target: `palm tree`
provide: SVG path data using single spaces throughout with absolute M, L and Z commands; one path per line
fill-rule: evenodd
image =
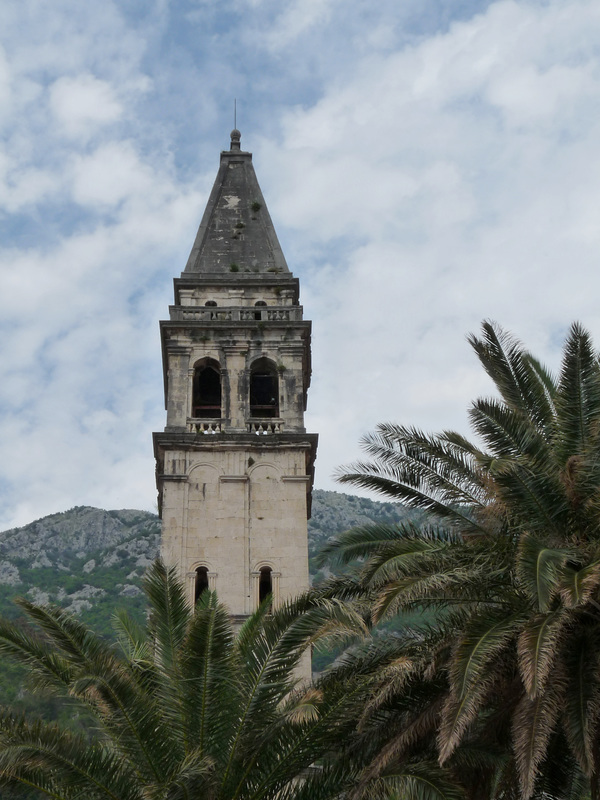
M 600 797 L 600 365 L 588 333 L 575 323 L 566 341 L 560 373 L 556 379 L 522 345 L 492 323 L 484 323 L 482 336 L 469 339 L 500 398 L 475 400 L 470 409 L 471 423 L 481 446 L 450 430 L 431 437 L 416 429 L 384 423 L 362 441 L 370 459 L 344 469 L 340 481 L 373 490 L 428 513 L 428 525 L 372 526 L 351 531 L 332 542 L 324 555 L 346 562 L 365 559 L 359 577 L 339 580 L 328 592 L 370 597 L 376 621 L 417 607 L 427 614 L 429 629 L 416 635 L 420 651 L 417 658 L 406 644 L 409 663 L 394 690 L 382 679 L 385 713 L 378 719 L 394 718 L 394 704 L 421 685 L 428 686 L 423 706 L 405 710 L 401 730 L 393 731 L 387 722 L 386 736 L 367 773 L 373 778 L 405 759 L 417 740 L 427 748 L 436 730 L 438 762 L 450 771 L 467 758 L 478 773 L 487 775 L 485 793 L 475 787 L 473 797 L 576 797 L 588 786 L 593 800 Z M 471 756 L 478 744 L 488 748 L 483 762 Z M 410 742 L 405 728 L 421 724 Z M 499 756 L 494 766 L 482 767 L 492 754 Z
M 363 623 L 344 603 L 308 595 L 271 614 L 266 601 L 235 635 L 226 609 L 218 603 L 214 594 L 206 591 L 194 609 L 190 608 L 174 572 L 157 561 L 144 581 L 150 607 L 149 624 L 143 629 L 123 615 L 118 622 L 120 650 L 89 631 L 81 622 L 60 608 L 19 601 L 29 621 L 28 626 L 0 621 L 0 652 L 27 665 L 38 688 L 66 696 L 93 716 L 96 725 L 84 736 L 43 720 L 30 721 L 5 711 L 0 716 L 0 785 L 10 788 L 21 787 L 56 800 L 185 800 L 202 797 L 208 800 L 286 800 L 297 795 L 315 798 L 336 797 L 353 775 L 339 776 L 326 757 L 354 728 L 355 700 L 366 680 L 354 679 L 354 691 L 335 678 L 326 685 L 299 686 L 297 669 L 312 643 L 325 635 L 355 635 Z M 322 769 L 312 766 L 322 758 Z

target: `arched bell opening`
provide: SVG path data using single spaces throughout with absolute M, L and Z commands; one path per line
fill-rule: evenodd
M 217 302 L 213 300 L 209 300 L 205 302 L 205 307 L 217 307 Z
M 262 604 L 266 598 L 273 595 L 273 585 L 272 568 L 268 566 L 260 567 L 259 574 L 259 604 Z
M 262 311 L 262 307 L 266 307 L 266 302 L 258 300 L 255 304 L 254 319 L 258 321 L 263 320 Z
M 278 375 L 275 365 L 267 359 L 260 359 L 252 365 L 250 380 L 250 417 L 264 418 L 279 417 L 279 398 Z
M 212 359 L 206 359 L 195 366 L 193 382 L 192 416 L 196 418 L 221 418 L 221 380 L 220 365 Z
M 208 568 L 204 566 L 200 566 L 195 571 L 196 574 L 194 592 L 194 602 L 197 602 L 203 593 L 209 589 L 209 585 Z

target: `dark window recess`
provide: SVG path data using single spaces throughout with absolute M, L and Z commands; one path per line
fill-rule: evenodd
M 250 412 L 252 417 L 278 417 L 279 413 L 278 396 L 278 379 L 276 373 L 259 368 L 251 373 L 250 390 Z
M 196 569 L 195 590 L 195 597 L 194 599 L 196 603 L 204 591 L 208 590 L 209 586 L 208 575 L 208 571 L 207 567 L 200 567 Z
M 259 580 L 259 603 L 262 603 L 268 596 L 272 595 L 272 569 L 269 567 L 263 567 L 260 569 Z
M 194 375 L 192 416 L 198 418 L 221 418 L 221 378 L 219 369 L 215 366 L 205 365 L 196 368 Z
M 262 310 L 255 310 L 254 315 L 254 319 L 259 321 L 262 320 Z M 264 307 L 266 306 L 266 302 L 264 301 L 258 301 L 255 303 L 255 307 Z
M 215 307 L 217 306 L 217 302 L 212 300 L 210 300 L 205 302 L 205 307 Z

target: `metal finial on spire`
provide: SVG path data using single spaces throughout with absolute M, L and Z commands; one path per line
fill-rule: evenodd
M 237 99 L 235 96 L 233 99 L 233 129 L 231 132 L 231 145 L 229 146 L 229 150 L 240 150 L 240 139 L 242 138 L 242 134 L 238 131 L 237 126 Z
M 231 132 L 231 137 L 230 151 L 237 150 L 241 149 L 240 143 L 241 135 L 240 131 L 235 128 Z
M 241 134 L 237 127 L 237 100 L 238 99 L 234 98 L 234 128 L 231 133 L 231 138 L 230 151 L 237 150 L 239 151 L 241 149 L 240 144 Z

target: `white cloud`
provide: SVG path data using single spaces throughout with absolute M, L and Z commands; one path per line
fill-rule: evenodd
M 68 137 L 87 137 L 95 132 L 96 128 L 118 120 L 121 116 L 123 109 L 112 86 L 106 81 L 101 80 L 90 74 L 80 74 L 74 77 L 66 76 L 58 78 L 50 87 L 50 107 L 57 121 Z
M 9 112 L 11 99 L 11 75 L 9 66 L 4 48 L 0 47 L 0 126 L 4 120 L 5 122 Z
M 556 364 L 554 331 L 578 317 L 600 335 L 600 319 L 596 299 L 600 230 L 594 215 L 600 203 L 600 160 L 597 155 L 600 122 L 595 112 L 600 94 L 600 57 L 593 45 L 600 34 L 598 7 L 587 2 L 560 4 L 498 2 L 481 15 L 397 52 L 359 60 L 342 89 L 336 81 L 314 107 L 292 109 L 284 117 L 284 138 L 279 148 L 266 141 L 260 151 L 268 174 L 270 204 L 287 226 L 286 237 L 320 241 L 324 259 L 337 259 L 322 279 L 304 289 L 305 306 L 314 320 L 314 376 L 309 408 L 321 430 L 317 483 L 324 485 L 335 465 L 357 453 L 357 437 L 385 418 L 435 429 L 455 426 L 466 430 L 466 407 L 472 395 L 488 386 L 463 338 L 486 317 L 496 318 Z M 337 254 L 327 245 L 334 240 Z
M 334 6 L 339 5 L 339 0 L 293 0 L 281 6 L 281 11 L 274 24 L 268 32 L 266 38 L 267 46 L 271 49 L 277 51 L 285 50 L 292 42 L 315 26 L 327 24 L 334 10 Z
M 152 170 L 141 162 L 131 142 L 112 142 L 98 148 L 90 155 L 77 157 L 73 166 L 73 196 L 76 202 L 86 205 L 115 205 L 124 199 L 133 195 L 145 195 L 151 191 L 153 179 Z
M 320 433 L 316 486 L 328 486 L 332 469 L 357 455 L 357 437 L 385 418 L 434 429 L 465 427 L 467 401 L 490 388 L 464 340 L 484 317 L 495 317 L 555 365 L 561 336 L 571 320 L 580 317 L 600 339 L 598 281 L 600 178 L 598 99 L 600 95 L 600 6 L 590 0 L 475 0 L 455 5 L 437 2 L 338 0 L 234 0 L 222 4 L 196 3 L 195 15 L 166 2 L 85 4 L 63 0 L 42 7 L 36 0 L 5 0 L 1 14 L 0 104 L 3 139 L 0 149 L 0 221 L 7 226 L 0 253 L 0 326 L 5 343 L 0 359 L 0 438 L 7 456 L 0 466 L 0 480 L 9 484 L 0 509 L 2 527 L 78 504 L 152 507 L 155 498 L 150 433 L 164 425 L 157 319 L 166 317 L 172 279 L 184 266 L 230 125 L 231 94 L 241 100 L 244 146 L 254 151 L 257 172 L 292 270 L 300 276 L 306 315 L 314 320 L 313 377 L 306 427 Z

